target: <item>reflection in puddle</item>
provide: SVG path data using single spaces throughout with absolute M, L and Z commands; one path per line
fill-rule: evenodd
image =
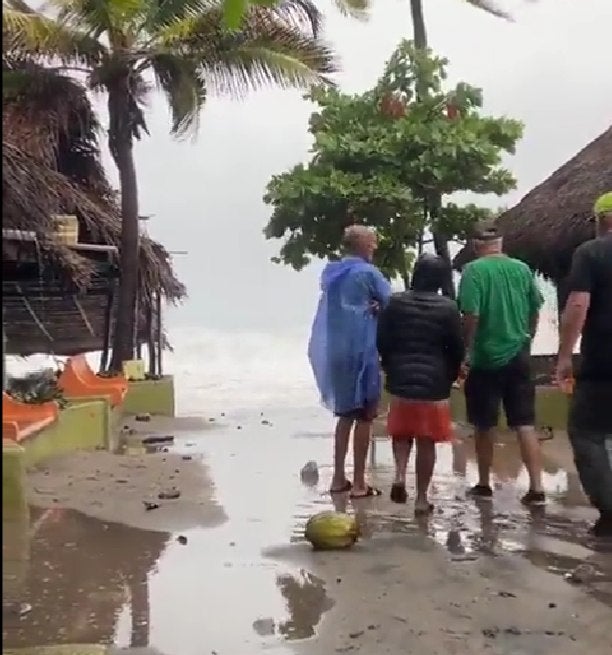
M 288 619 L 276 622 L 273 618 L 261 618 L 253 622 L 253 629 L 260 637 L 268 637 L 277 635 L 288 641 L 294 641 L 308 639 L 314 636 L 324 613 L 331 609 L 334 603 L 327 595 L 323 580 L 304 570 L 300 570 L 297 575 L 287 574 L 279 574 L 276 578 L 276 583 L 282 596 L 285 600 Z
M 312 637 L 315 633 L 315 628 L 319 623 L 323 614 L 333 606 L 333 602 L 329 599 L 326 593 L 323 580 L 307 572 L 302 570 L 298 577 L 290 575 L 277 575 L 277 585 L 286 602 L 290 618 L 279 624 L 278 629 L 279 633 L 289 640 L 305 639 Z
M 171 448 L 182 456 L 205 456 L 215 482 L 215 499 L 224 506 L 229 521 L 206 529 L 184 530 L 182 542 L 169 534 L 129 528 L 60 509 L 31 511 L 31 516 L 3 527 L 4 599 L 19 607 L 25 602 L 32 608 L 24 614 L 13 611 L 4 616 L 3 634 L 5 647 L 78 643 L 112 644 L 118 647 L 155 648 L 167 655 L 201 655 L 205 653 L 256 653 L 271 647 L 277 655 L 291 652 L 293 642 L 314 637 L 335 601 L 326 591 L 324 580 L 342 554 L 326 554 L 314 559 L 303 539 L 303 528 L 310 515 L 333 506 L 326 491 L 331 479 L 332 440 L 313 437 L 326 432 L 327 420 L 306 439 L 303 430 L 311 419 L 292 422 L 272 415 L 274 427 L 262 426 L 259 413 L 251 420 L 252 431 L 214 430 L 200 446 L 178 440 Z M 516 553 L 537 567 L 563 577 L 582 563 L 590 565 L 593 574 L 581 587 L 599 601 L 612 605 L 612 553 L 597 549 L 587 535 L 587 518 L 577 477 L 558 464 L 547 464 L 545 482 L 550 501 L 545 512 L 531 513 L 520 506 L 519 497 L 527 482 L 515 443 L 507 441 L 496 450 L 494 475 L 495 497 L 492 503 L 467 500 L 464 492 L 476 475 L 472 442 L 458 442 L 453 446 L 440 446 L 432 493 L 437 508 L 428 521 L 416 522 L 410 500 L 405 507 L 391 505 L 387 495 L 393 472 L 389 443 L 379 442 L 371 479 L 386 496 L 353 504 L 346 495 L 333 497 L 335 509 L 354 513 L 363 532 L 354 575 L 381 575 L 394 564 L 385 558 L 389 546 L 400 544 L 405 551 L 445 548 L 451 561 L 466 562 Z M 318 462 L 319 484 L 300 480 L 300 472 L 310 459 Z M 553 440 L 544 445 L 547 452 L 564 445 Z M 226 628 L 231 614 L 232 630 Z
M 116 636 L 116 619 L 125 608 L 132 618 L 125 641 L 133 645 L 147 645 L 149 624 L 148 574 L 164 549 L 169 535 L 138 530 L 115 524 L 102 522 L 72 511 L 32 509 L 29 530 L 29 549 L 20 554 L 23 564 L 20 578 L 15 581 L 14 595 L 19 593 L 21 601 L 31 604 L 31 611 L 23 616 L 6 616 L 3 625 L 4 644 L 12 647 L 54 643 L 114 643 Z M 5 539 L 17 538 L 14 525 L 4 525 Z M 19 568 L 15 557 L 8 562 L 5 554 L 4 564 L 9 570 Z

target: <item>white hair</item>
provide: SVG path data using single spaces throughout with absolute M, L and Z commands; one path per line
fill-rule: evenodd
M 354 224 L 356 225 L 351 225 L 345 228 L 342 241 L 343 247 L 350 252 L 354 252 L 356 248 L 358 248 L 363 239 L 376 234 L 373 228 L 367 226 Z

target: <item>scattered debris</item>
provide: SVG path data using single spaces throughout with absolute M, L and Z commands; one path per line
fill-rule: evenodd
M 141 413 L 143 414 L 138 414 L 135 416 L 135 420 L 141 422 L 147 422 L 151 421 L 151 414 L 149 413 Z
M 181 495 L 181 491 L 174 487 L 170 489 L 163 490 L 157 495 L 160 500 L 171 500 L 178 499 Z
M 587 583 L 591 581 L 596 577 L 597 573 L 596 569 L 592 565 L 586 564 L 580 564 L 575 570 L 571 572 L 566 575 L 566 579 L 570 582 L 577 584 L 582 584 Z
M 317 483 L 319 479 L 319 473 L 318 466 L 316 462 L 311 460 L 306 463 L 302 468 L 300 472 L 300 477 L 303 483 L 313 485 Z
M 149 501 L 143 501 L 146 510 L 149 511 L 157 509 L 161 506 L 157 503 Z
M 503 598 L 516 598 L 516 596 L 514 593 L 506 591 L 499 591 L 497 595 Z
M 156 444 L 160 444 L 173 443 L 174 441 L 174 435 L 150 435 L 143 438 L 142 443 L 146 445 Z
M 183 455 L 182 458 L 182 460 L 187 461 L 189 461 L 193 459 L 192 456 L 188 455 Z

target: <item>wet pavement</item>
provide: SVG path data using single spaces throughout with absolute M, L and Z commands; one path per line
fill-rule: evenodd
M 341 589 L 352 575 L 346 559 L 358 562 L 365 580 L 391 580 L 396 568 L 402 584 L 401 553 L 439 554 L 460 572 L 479 566 L 479 576 L 499 566 L 510 571 L 514 561 L 553 576 L 585 593 L 607 617 L 612 615 L 612 545 L 590 539 L 587 530 L 593 513 L 586 505 L 561 434 L 544 444 L 547 460 L 545 480 L 549 501 L 544 511 L 528 512 L 517 501 L 528 482 L 513 442 L 504 438 L 496 453 L 494 503 L 465 500 L 465 490 L 477 475 L 469 439 L 454 446 L 440 446 L 432 496 L 437 508 L 430 519 L 415 521 L 411 505 L 393 506 L 386 497 L 352 503 L 342 496 L 334 501 L 336 509 L 356 513 L 364 537 L 352 553 L 312 553 L 302 536 L 305 523 L 313 513 L 335 506 L 326 491 L 331 477 L 330 420 L 316 408 L 296 414 L 278 411 L 217 415 L 206 434 L 181 432 L 167 449 L 196 459 L 202 455 L 213 477 L 216 503 L 223 508 L 225 521 L 212 527 L 187 529 L 174 533 L 139 530 L 60 508 L 32 509 L 23 522 L 3 525 L 4 590 L 3 637 L 4 649 L 57 644 L 104 644 L 118 649 L 131 648 L 132 655 L 244 655 L 269 652 L 286 655 L 315 642 L 329 615 L 342 611 Z M 392 475 L 390 445 L 381 439 L 377 443 L 371 479 L 386 490 Z M 361 633 L 377 632 L 381 625 L 365 621 L 361 630 L 346 635 L 336 652 L 356 650 Z M 318 462 L 319 482 L 310 484 L 300 478 L 300 470 L 309 459 Z M 493 626 L 483 638 L 503 644 L 501 632 L 518 628 Z M 516 595 L 501 588 L 492 593 L 512 600 Z M 573 582 L 568 576 L 578 568 L 581 579 Z M 551 593 L 549 608 L 555 609 L 558 597 Z M 538 650 L 502 650 L 498 652 L 534 653 Z

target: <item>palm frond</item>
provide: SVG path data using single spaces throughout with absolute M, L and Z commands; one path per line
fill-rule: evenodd
M 358 20 L 364 21 L 369 19 L 369 13 L 371 6 L 370 0 L 334 0 L 334 5 L 339 12 L 344 16 Z
M 327 75 L 335 72 L 334 58 L 328 48 L 318 45 L 294 32 L 286 31 L 281 37 L 280 30 L 275 34 L 263 35 L 249 40 L 223 53 L 214 60 L 210 59 L 202 62 L 203 74 L 209 88 L 215 93 L 240 98 L 251 91 L 270 86 L 274 86 L 282 89 L 293 88 L 306 88 L 318 84 L 332 84 Z
M 97 40 L 84 33 L 33 10 L 23 3 L 12 0 L 3 0 L 3 54 L 33 59 L 54 60 L 67 64 L 76 64 L 90 66 L 100 61 L 106 54 L 106 48 Z
M 60 22 L 73 26 L 98 39 L 104 32 L 112 42 L 113 37 L 135 35 L 143 17 L 147 15 L 150 10 L 151 3 L 147 0 L 47 0 L 46 7 L 52 10 Z
M 271 85 L 283 88 L 303 88 L 318 83 L 329 83 L 328 75 L 337 71 L 335 57 L 331 49 L 314 36 L 311 30 L 300 30 L 291 15 L 285 15 L 282 11 L 290 11 L 287 7 L 272 11 L 259 7 L 252 7 L 245 16 L 241 29 L 236 31 L 224 30 L 222 7 L 218 2 L 215 6 L 202 13 L 174 21 L 161 31 L 157 45 L 161 52 L 173 52 L 197 61 L 207 86 L 214 92 L 240 97 L 249 91 Z
M 493 0 L 465 0 L 467 3 L 492 15 L 509 21 L 513 21 L 512 15 L 508 12 L 504 10 Z
M 206 99 L 206 85 L 197 62 L 187 58 L 164 54 L 159 54 L 151 59 L 151 65 L 158 85 L 165 95 L 172 114 L 172 134 L 181 137 L 189 133 L 196 133 L 199 126 L 199 115 Z

